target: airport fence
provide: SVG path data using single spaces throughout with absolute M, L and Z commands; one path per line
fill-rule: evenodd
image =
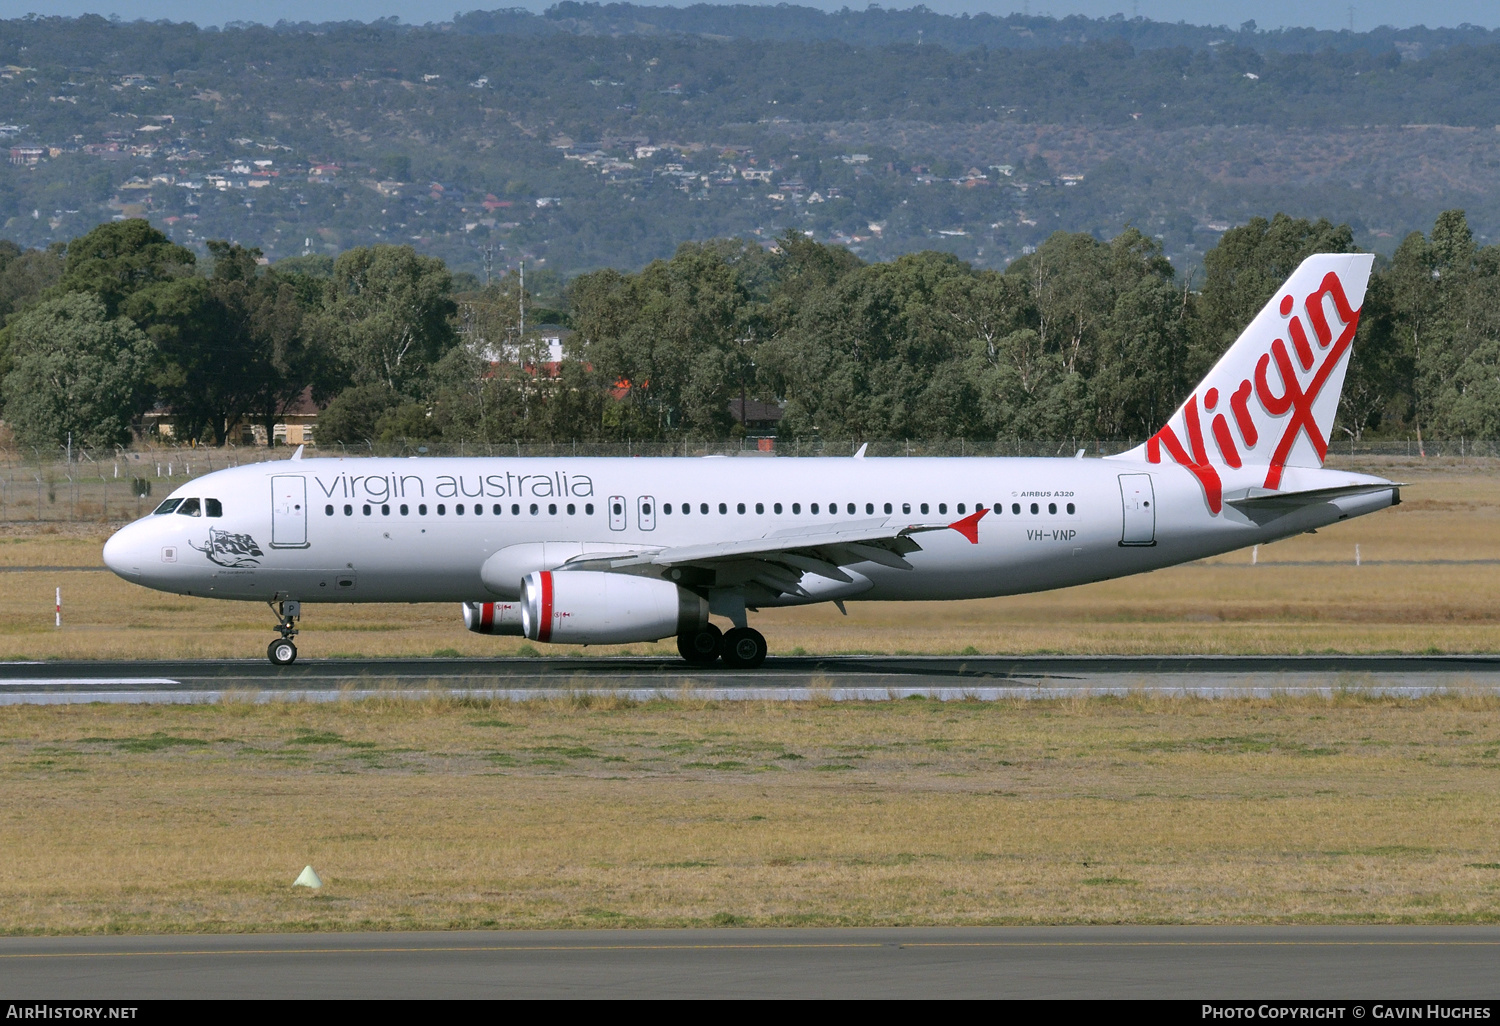
M 0 522 L 116 523 L 144 515 L 165 496 L 188 480 L 228 467 L 289 458 L 289 448 L 238 447 L 214 448 L 155 446 L 99 452 L 78 449 L 57 453 L 0 451 Z M 370 443 L 307 449 L 306 456 L 367 457 L 507 456 L 564 458 L 609 456 L 638 457 L 768 456 L 791 457 L 852 455 L 861 443 L 851 439 L 753 439 L 655 442 Z M 940 456 L 954 457 L 1111 455 L 1130 450 L 1139 440 L 882 440 L 868 441 L 868 457 Z M 1500 472 L 1500 440 L 1418 440 L 1414 438 L 1359 441 L 1333 446 L 1329 460 L 1350 467 L 1366 457 L 1479 466 Z

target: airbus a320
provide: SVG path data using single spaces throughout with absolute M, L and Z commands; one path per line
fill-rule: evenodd
M 682 658 L 697 666 L 757 667 L 768 648 L 749 616 L 765 608 L 858 600 L 955 600 L 1043 591 L 1144 572 L 1298 534 L 1398 504 L 1398 483 L 1323 467 L 1373 256 L 1315 255 L 1300 265 L 1161 430 L 1130 452 L 1101 459 L 950 458 L 300 458 L 243 466 L 198 477 L 108 540 L 103 559 L 123 579 L 167 593 L 270 603 L 278 621 L 267 653 L 274 664 L 291 664 L 303 611 L 313 604 L 343 602 L 459 603 L 468 630 L 550 643 L 597 645 L 676 639 Z

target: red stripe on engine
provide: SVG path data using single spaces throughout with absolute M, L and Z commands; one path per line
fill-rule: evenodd
M 490 633 L 493 626 L 494 616 L 494 603 L 490 602 L 484 602 L 481 607 L 481 619 L 480 624 L 482 633 Z
M 538 630 L 538 641 L 545 642 L 550 640 L 553 612 L 553 585 L 551 571 L 543 571 L 539 574 L 541 589 L 541 597 Z

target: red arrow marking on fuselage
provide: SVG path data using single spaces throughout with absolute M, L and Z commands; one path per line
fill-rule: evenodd
M 956 530 L 973 544 L 978 544 L 978 523 L 989 511 L 988 507 L 981 507 L 972 514 L 948 525 L 952 529 Z

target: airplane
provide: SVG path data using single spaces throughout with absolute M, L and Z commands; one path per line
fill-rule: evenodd
M 1323 466 L 1372 263 L 1371 255 L 1320 254 L 1304 260 L 1156 435 L 1124 454 L 1097 458 L 887 458 L 725 458 L 305 458 L 301 448 L 289 459 L 224 469 L 191 481 L 106 541 L 103 560 L 122 579 L 163 592 L 271 604 L 279 637 L 267 647 L 272 664 L 291 664 L 304 606 L 336 602 L 458 603 L 468 630 L 547 643 L 602 645 L 676 639 L 681 657 L 694 666 L 758 667 L 767 656 L 767 641 L 747 620 L 760 609 L 852 600 L 959 600 L 1048 590 L 1137 574 L 1307 532 L 1400 503 L 1400 483 Z

